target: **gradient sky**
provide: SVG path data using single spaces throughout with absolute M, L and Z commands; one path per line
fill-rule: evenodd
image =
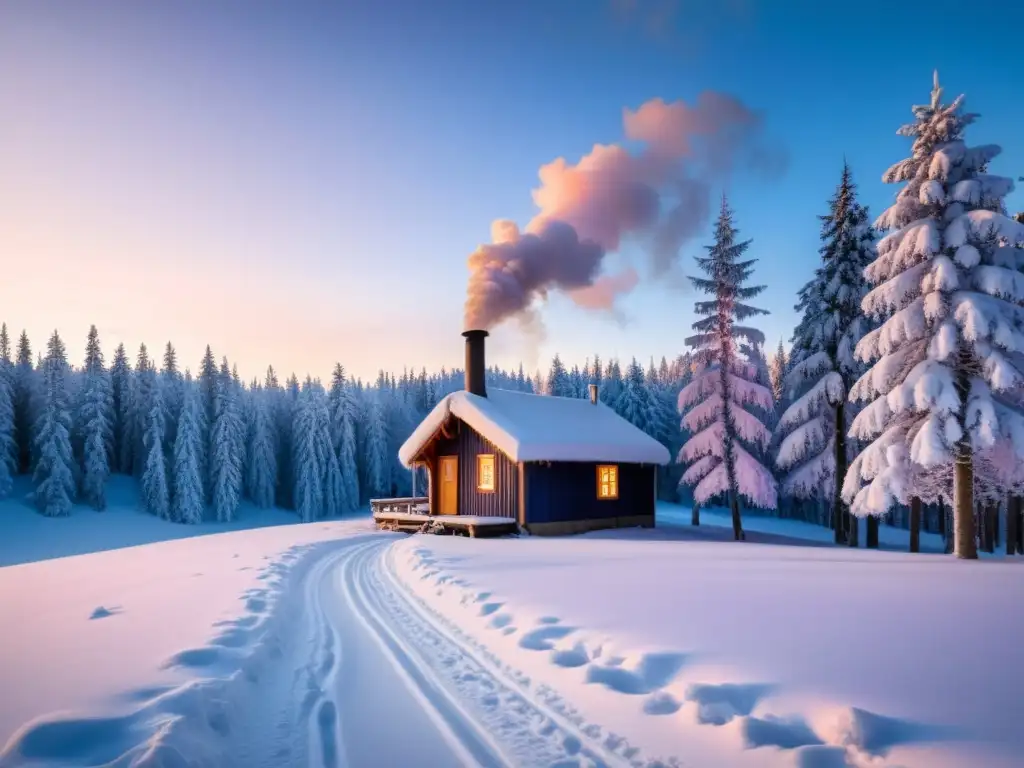
M 983 115 L 967 136 L 971 143 L 1000 143 L 1005 150 L 992 170 L 1016 178 L 1024 173 L 1022 78 L 1024 3 L 950 1 L 830 3 L 814 0 L 702 2 L 577 0 L 312 2 L 101 2 L 6 0 L 0 7 L 0 314 L 16 334 L 26 327 L 36 348 L 56 326 L 79 363 L 89 323 L 97 324 L 109 359 L 116 342 L 159 349 L 171 338 L 183 363 L 195 369 L 206 343 L 235 362 L 246 379 L 273 363 L 279 371 L 326 376 L 336 359 L 366 379 L 382 368 L 459 366 L 467 255 L 489 238 L 492 219 L 510 218 L 524 225 L 535 212 L 531 197 L 540 165 L 561 156 L 574 163 L 594 145 L 622 138 L 622 112 L 654 97 L 691 101 L 705 88 L 731 93 L 764 113 L 768 132 L 789 150 L 789 168 L 779 181 L 735 177 L 728 189 L 742 236 L 751 238 L 769 316 L 762 323 L 771 347 L 792 333 L 795 293 L 817 263 L 818 216 L 835 188 L 844 154 L 874 215 L 882 211 L 896 189 L 879 181 L 886 167 L 909 154 L 909 141 L 894 134 L 913 104 L 927 102 L 933 68 L 938 68 L 948 97 L 965 92 L 968 108 Z M 594 353 L 646 359 L 680 353 L 693 321 L 693 292 L 644 282 L 624 303 L 625 325 L 552 296 L 544 314 L 548 336 L 538 347 L 511 325 L 492 335 L 489 362 L 545 367 L 555 350 L 574 363 Z M 679 253 L 688 271 L 706 236 Z M 1009 206 L 1024 210 L 1024 193 L 1014 192 Z

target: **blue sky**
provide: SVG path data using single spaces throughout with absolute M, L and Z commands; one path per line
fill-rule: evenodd
M 335 359 L 366 378 L 380 367 L 459 365 L 467 255 L 488 238 L 493 219 L 530 220 L 539 166 L 561 156 L 574 163 L 595 144 L 622 140 L 622 112 L 655 97 L 692 101 L 703 89 L 728 92 L 764 114 L 767 134 L 787 148 L 789 167 L 777 181 L 737 176 L 728 190 L 742 235 L 750 238 L 769 315 L 762 323 L 771 347 L 791 334 L 795 294 L 817 260 L 818 220 L 848 158 L 865 201 L 877 215 L 895 193 L 879 176 L 910 149 L 894 131 L 926 100 L 936 67 L 949 97 L 966 92 L 968 108 L 983 114 L 967 140 L 1004 146 L 993 171 L 1024 176 L 1022 57 L 1017 30 L 1024 29 L 1024 7 L 1014 3 L 975 2 L 968 17 L 961 3 L 698 2 L 581 0 L 502 2 L 383 0 L 379 2 L 13 2 L 0 5 L 0 168 L 0 246 L 9 280 L 0 282 L 0 318 L 40 343 L 56 325 L 78 355 L 89 323 L 96 322 L 106 343 L 161 347 L 172 338 L 185 362 L 196 365 L 207 342 L 251 377 L 271 362 L 282 371 L 326 375 Z M 512 326 L 493 334 L 491 361 L 545 366 L 554 350 L 580 364 L 590 354 L 648 357 L 679 354 L 693 318 L 694 293 L 645 281 L 624 303 L 624 326 L 553 296 L 544 311 L 547 337 L 538 347 Z M 679 256 L 687 269 L 707 236 L 685 245 Z M 1024 210 L 1024 195 L 1015 191 L 1010 208 Z M 971 37 L 960 29 L 985 21 Z

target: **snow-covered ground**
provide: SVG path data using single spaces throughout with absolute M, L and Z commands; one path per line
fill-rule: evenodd
M 69 517 L 53 518 L 40 515 L 29 499 L 30 479 L 25 477 L 16 478 L 13 495 L 0 501 L 0 566 L 4 566 L 108 550 L 174 539 L 181 539 L 209 534 L 296 523 L 296 513 L 278 509 L 258 509 L 244 499 L 240 505 L 237 520 L 230 523 L 205 522 L 200 525 L 184 525 L 162 520 L 142 510 L 135 479 L 121 475 L 113 475 L 107 485 L 108 508 L 100 513 L 82 504 L 75 504 Z
M 136 521 L 138 538 L 190 530 L 115 505 L 112 515 L 83 510 L 34 535 L 17 533 L 48 559 L 0 568 L 4 628 L 0 672 L 0 766 L 59 765 L 207 766 L 619 766 L 988 767 L 1019 765 L 1024 741 L 1015 721 L 1024 675 L 1015 660 L 1024 623 L 1012 609 L 1024 599 L 1024 573 L 1016 562 L 962 563 L 949 557 L 831 548 L 828 531 L 803 523 L 749 517 L 747 543 L 732 544 L 725 514 L 707 511 L 698 530 L 688 527 L 688 509 L 660 508 L 661 529 L 594 533 L 580 537 L 483 540 L 375 533 L 367 519 L 265 527 L 64 557 L 70 548 L 108 545 L 110 521 Z M 6 503 L 0 534 L 25 528 Z M 901 548 L 900 532 L 883 528 L 883 540 Z
M 469 540 L 435 537 L 412 537 L 394 547 L 387 562 L 396 579 L 414 592 L 426 611 L 480 656 L 495 658 L 530 681 L 525 696 L 565 702 L 595 738 L 583 741 L 593 747 L 623 738 L 647 757 L 673 757 L 693 766 L 973 766 L 1020 766 L 1024 737 L 1018 722 L 1024 673 L 1016 662 L 1024 620 L 1012 607 L 1024 601 L 1024 574 L 1019 563 L 962 563 L 951 558 L 828 547 L 789 546 L 715 541 L 715 530 L 691 531 L 680 529 L 595 534 L 567 539 Z
M 747 513 L 742 516 L 742 523 L 745 533 L 756 532 L 769 537 L 780 537 L 790 540 L 830 544 L 834 542 L 834 534 L 832 530 L 823 526 L 804 521 Z M 692 511 L 690 507 L 669 503 L 659 502 L 657 508 L 657 526 L 662 527 L 676 527 L 691 528 Z M 882 524 L 878 527 L 880 548 L 906 552 L 909 548 L 909 531 Z M 729 511 L 721 508 L 708 508 L 700 510 L 700 526 L 731 529 L 732 524 Z M 944 542 L 938 534 L 921 531 L 920 536 L 920 551 L 925 552 L 944 553 Z M 866 527 L 864 519 L 859 519 L 859 538 L 862 548 L 866 537 Z M 691 531 L 691 537 L 698 534 Z

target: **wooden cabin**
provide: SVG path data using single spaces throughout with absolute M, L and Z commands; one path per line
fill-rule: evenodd
M 466 389 L 449 394 L 432 410 L 400 449 L 399 458 L 406 467 L 426 467 L 428 478 L 427 504 L 431 516 L 467 516 L 477 520 L 503 519 L 538 535 L 569 533 L 612 527 L 654 526 L 657 466 L 669 463 L 669 450 L 599 401 L 596 385 L 591 387 L 589 399 L 562 398 L 499 390 L 486 391 L 485 382 L 485 331 L 474 330 L 463 333 L 466 340 Z

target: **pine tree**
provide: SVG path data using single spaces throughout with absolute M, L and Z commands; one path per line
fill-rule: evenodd
M 771 387 L 774 401 L 779 404 L 783 399 L 783 381 L 788 369 L 788 358 L 781 338 L 780 338 L 776 353 L 771 359 L 769 369 L 770 373 Z
M 148 450 L 144 439 L 149 427 L 154 392 L 159 384 L 156 370 L 149 356 L 147 346 L 142 342 L 139 349 L 133 381 L 130 422 L 131 426 L 132 462 L 132 474 L 141 478 L 148 460 Z
M 13 379 L 13 367 L 7 354 L 6 356 L 0 348 L 0 500 L 12 492 L 13 478 L 17 470 L 17 447 L 15 439 L 15 421 Z M 6 326 L 2 326 L 3 336 L 0 336 L 2 342 L 6 335 Z
M 858 514 L 882 515 L 896 501 L 949 497 L 948 485 L 927 481 L 952 469 L 956 556 L 976 558 L 973 493 L 977 454 L 1008 438 L 1019 456 L 1024 456 L 1024 417 L 1008 394 L 1024 383 L 1017 358 L 1024 349 L 1024 286 L 1021 281 L 1022 253 L 1011 245 L 1024 238 L 1024 228 L 1005 215 L 1004 198 L 1013 187 L 1012 180 L 986 173 L 988 164 L 1001 150 L 992 144 L 968 149 L 962 137 L 976 116 L 962 111 L 963 96 L 944 106 L 936 72 L 930 104 L 913 107 L 915 120 L 898 131 L 913 140 L 912 156 L 892 166 L 882 178 L 887 183 L 906 182 L 893 205 L 879 217 L 875 226 L 891 233 L 878 243 L 878 256 L 865 273 L 873 288 L 861 305 L 866 314 L 888 318 L 856 346 L 859 360 L 876 362 L 851 390 L 851 399 L 872 401 L 856 416 L 850 433 L 859 439 L 875 439 L 853 462 L 847 475 L 844 496 Z
M 140 482 L 142 504 L 147 511 L 162 519 L 170 519 L 171 515 L 170 499 L 167 478 L 167 464 L 164 446 L 165 436 L 165 412 L 161 388 L 158 383 L 149 394 L 149 416 L 143 436 L 144 466 Z
M 4 363 L 9 365 L 12 362 L 10 340 L 6 321 L 0 324 L 0 366 Z
M 619 362 L 617 359 L 613 359 L 608 362 L 605 373 L 603 386 L 599 391 L 599 396 L 602 402 L 612 407 L 617 403 L 622 392 L 623 386 L 623 379 Z
M 547 379 L 546 394 L 550 396 L 569 397 L 575 396 L 572 383 L 570 376 L 561 360 L 559 355 L 556 353 L 552 360 L 551 367 Z
M 174 446 L 173 482 L 174 490 L 173 496 L 172 519 L 187 524 L 197 524 L 202 522 L 205 505 L 204 485 L 200 465 L 200 456 L 203 452 L 202 405 L 199 390 L 186 378 L 183 390 L 182 408 Z
M 98 511 L 106 508 L 106 483 L 110 473 L 110 461 L 113 439 L 114 415 L 110 376 L 106 370 L 96 327 L 92 325 L 88 334 L 84 370 L 84 379 L 79 398 L 77 417 L 81 440 L 81 495 L 84 501 Z
M 15 418 L 15 437 L 18 453 L 18 470 L 23 473 L 31 471 L 33 450 L 33 428 L 35 417 L 32 396 L 34 380 L 31 346 L 27 332 L 23 330 L 19 339 L 13 382 Z
M 267 508 L 274 506 L 277 477 L 277 443 L 272 415 L 270 409 L 270 393 L 260 390 L 252 393 L 252 428 L 250 436 L 250 450 L 248 454 L 247 469 L 249 494 L 256 507 Z
M 113 414 L 111 458 L 112 466 L 121 473 L 130 473 L 132 465 L 130 427 L 132 376 L 131 366 L 123 343 L 117 346 L 110 372 Z
M 689 277 L 698 290 L 713 296 L 713 300 L 696 302 L 695 312 L 703 318 L 692 324 L 696 334 L 685 341 L 693 350 L 697 370 L 693 380 L 679 394 L 679 409 L 685 413 L 682 424 L 694 433 L 680 451 L 679 460 L 691 463 L 683 477 L 684 484 L 695 485 L 694 498 L 700 505 L 719 494 L 728 493 L 735 539 L 743 539 L 739 502 L 740 494 L 757 507 L 775 508 L 777 500 L 774 476 L 751 454 L 759 447 L 766 450 L 771 440 L 770 433 L 751 411 L 752 407 L 772 409 L 771 390 L 757 382 L 758 367 L 742 356 L 738 345 L 741 340 L 756 344 L 763 344 L 763 335 L 757 330 L 736 323 L 767 312 L 743 303 L 759 294 L 764 286 L 744 286 L 753 271 L 754 260 L 740 261 L 751 241 L 737 242 L 730 209 L 723 195 L 721 211 L 715 227 L 715 243 L 707 248 L 708 256 L 695 259 L 707 277 Z
M 70 514 L 75 491 L 72 450 L 70 436 L 71 423 L 70 404 L 66 389 L 68 368 L 65 346 L 56 329 L 48 341 L 47 354 L 42 367 L 42 379 L 40 412 L 35 424 L 35 445 L 37 458 L 33 478 L 35 488 L 34 497 L 37 506 L 45 516 L 65 516 Z
M 356 409 L 343 367 L 339 362 L 334 369 L 329 399 L 332 446 L 338 459 L 339 470 L 344 486 L 344 502 L 343 511 L 355 510 L 359 505 L 358 468 L 356 458 Z M 420 378 L 425 399 L 429 394 L 424 370 Z M 425 401 L 424 407 L 429 407 Z
M 372 496 L 386 495 L 388 491 L 389 470 L 388 441 L 386 422 L 379 393 L 367 393 L 364 412 L 365 416 L 365 444 L 364 453 L 366 464 L 366 491 Z
M 295 508 L 294 492 L 295 482 L 292 465 L 294 457 L 294 423 L 298 407 L 300 390 L 297 378 L 293 372 L 286 381 L 285 388 L 281 390 L 276 398 L 276 417 L 278 442 L 278 505 L 284 508 Z
M 321 458 L 323 493 L 323 510 L 326 517 L 337 517 L 352 507 L 347 494 L 348 489 L 341 473 L 338 457 L 333 445 L 329 402 L 323 393 L 322 388 L 318 386 L 316 398 L 316 421 L 318 433 L 318 453 Z
M 847 437 L 852 416 L 846 397 L 864 369 L 854 358 L 854 349 L 869 328 L 860 306 L 869 289 L 863 272 L 874 258 L 873 233 L 869 225 L 867 210 L 858 203 L 849 165 L 844 164 L 840 182 L 829 204 L 829 213 L 821 217 L 821 263 L 811 281 L 801 289 L 797 311 L 803 314 L 794 335 L 789 372 L 784 379 L 786 393 L 792 403 L 778 420 L 777 436 L 780 440 L 775 464 L 786 473 L 781 483 L 784 493 L 800 499 L 820 498 L 831 502 L 836 543 L 857 544 L 857 528 L 841 495 L 846 468 L 856 446 Z
M 654 368 L 653 362 L 647 373 L 645 384 L 650 402 L 650 415 L 648 420 L 649 428 L 645 431 L 672 451 L 678 433 L 677 417 L 673 397 L 668 385 L 668 374 L 666 362 L 664 379 Z
M 177 354 L 172 342 L 168 341 L 165 347 L 160 377 L 161 381 L 162 394 L 165 410 L 165 451 L 168 457 L 172 455 L 182 404 L 182 377 L 178 367 Z
M 633 425 L 647 433 L 651 433 L 652 400 L 645 382 L 643 370 L 634 357 L 627 369 L 622 390 L 614 406 L 615 411 Z
M 244 462 L 238 448 L 241 442 L 242 426 L 237 399 L 236 388 L 225 357 L 215 383 L 214 421 L 211 430 L 211 445 L 209 455 L 209 465 L 212 482 L 211 502 L 217 521 L 228 522 L 234 519 L 241 498 Z
M 218 372 L 211 348 L 207 345 L 201 362 L 197 381 L 201 400 L 203 419 L 203 450 L 200 456 L 200 465 L 204 480 L 207 498 L 212 498 L 213 480 L 213 472 L 210 459 L 212 448 L 212 431 L 215 421 L 215 407 L 217 391 Z
M 317 397 L 311 382 L 307 382 L 300 395 L 293 430 L 293 443 L 294 447 L 293 470 L 295 478 L 294 498 L 296 511 L 303 522 L 310 522 L 321 516 L 324 504 L 324 466 L 326 457 L 320 453 L 320 431 Z

